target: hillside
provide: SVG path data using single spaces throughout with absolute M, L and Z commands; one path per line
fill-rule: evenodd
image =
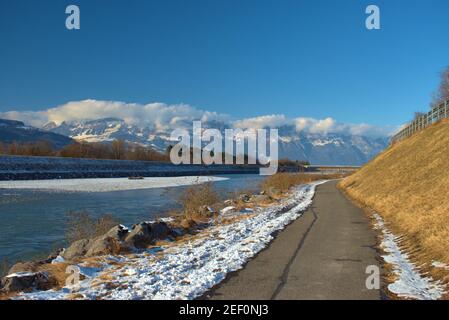
M 10 120 L 0 119 L 0 142 L 6 143 L 8 144 L 13 142 L 26 143 L 30 142 L 47 141 L 51 144 L 54 148 L 59 149 L 73 142 L 71 138 L 59 134 L 38 129 L 33 127 L 27 126 L 22 122 L 18 121 Z
M 343 180 L 340 185 L 349 195 L 359 202 L 377 211 L 384 219 L 395 234 L 403 236 L 402 244 L 416 261 L 423 263 L 425 267 L 436 261 L 449 265 L 449 199 L 448 195 L 449 185 L 449 120 L 444 120 L 429 127 L 409 138 L 390 147 L 355 174 Z M 448 276 L 448 267 L 440 267 L 440 277 Z

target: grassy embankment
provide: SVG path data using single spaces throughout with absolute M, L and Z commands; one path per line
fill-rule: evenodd
M 359 171 L 343 180 L 339 185 L 349 196 L 362 205 L 375 211 L 383 217 L 389 227 L 396 235 L 401 236 L 400 244 L 407 252 L 413 261 L 437 278 L 449 282 L 449 270 L 442 268 L 432 268 L 431 263 L 435 260 L 449 265 L 449 183 L 449 121 L 445 120 L 429 127 L 409 138 L 391 146 Z

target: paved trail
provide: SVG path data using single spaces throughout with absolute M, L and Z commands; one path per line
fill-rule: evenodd
M 336 187 L 336 182 L 332 181 L 318 187 L 313 204 L 303 215 L 280 233 L 267 249 L 263 251 L 247 264 L 244 269 L 229 275 L 227 279 L 208 293 L 204 298 L 215 299 L 380 299 L 380 290 L 366 290 L 365 281 L 367 276 L 365 272 L 367 265 L 379 265 L 376 258 L 375 241 L 375 236 L 364 213 L 350 202 Z

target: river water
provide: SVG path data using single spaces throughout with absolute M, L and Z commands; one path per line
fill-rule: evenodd
M 50 190 L 27 188 L 12 189 L 0 187 L 0 261 L 5 259 L 10 263 L 31 258 L 48 253 L 53 249 L 63 246 L 66 232 L 66 214 L 71 211 L 80 212 L 88 212 L 94 217 L 103 214 L 111 214 L 123 224 L 130 226 L 135 223 L 163 216 L 170 210 L 179 207 L 177 200 L 187 186 L 158 187 L 147 189 L 123 190 L 110 191 L 94 192 Z M 214 187 L 218 190 L 222 198 L 226 198 L 231 192 L 254 188 L 261 182 L 262 177 L 258 175 L 231 175 L 217 176 L 227 179 L 213 182 Z M 96 179 L 88 179 L 90 183 Z

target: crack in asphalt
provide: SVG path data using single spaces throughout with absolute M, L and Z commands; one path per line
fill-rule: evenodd
M 312 213 L 314 217 L 314 218 L 301 239 L 294 253 L 286 265 L 282 274 L 280 278 L 280 281 L 276 289 L 273 293 L 270 299 L 275 300 L 287 282 L 287 281 L 291 266 L 296 258 L 304 243 L 309 233 L 318 219 L 318 216 L 314 210 L 314 209 L 313 205 L 309 208 Z

